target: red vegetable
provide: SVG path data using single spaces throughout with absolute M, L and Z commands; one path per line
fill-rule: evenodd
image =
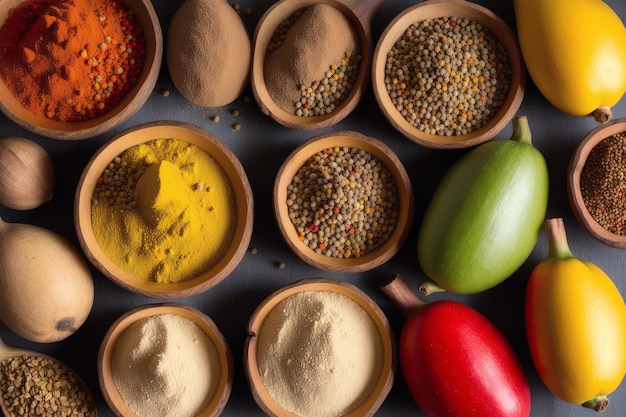
M 425 303 L 416 296 L 400 276 L 396 277 L 382 289 L 402 311 L 406 319 L 400 338 L 399 353 L 401 369 L 413 398 L 428 417 L 456 416 L 469 417 L 528 417 L 530 413 L 530 390 L 525 373 L 515 351 L 499 329 L 484 316 L 474 309 L 459 302 L 444 300 Z

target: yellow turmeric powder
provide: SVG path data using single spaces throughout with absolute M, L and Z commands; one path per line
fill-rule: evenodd
M 232 238 L 234 229 L 235 202 L 230 183 L 219 164 L 201 148 L 179 139 L 157 139 L 129 148 L 111 162 L 98 181 L 94 194 L 92 208 L 92 224 L 95 236 L 104 253 L 119 267 L 137 277 L 161 283 L 178 282 L 195 277 L 218 262 L 225 252 Z

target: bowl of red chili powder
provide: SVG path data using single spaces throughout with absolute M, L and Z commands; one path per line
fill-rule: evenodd
M 626 177 L 624 173 L 626 169 L 626 119 L 616 119 L 604 124 L 600 125 L 588 133 L 579 144 L 571 158 L 568 173 L 568 195 L 571 207 L 577 220 L 586 231 L 599 241 L 610 246 L 626 250 Z
M 85 139 L 105 133 L 129 119 L 147 100 L 156 85 L 162 58 L 163 42 L 160 24 L 151 2 L 146 0 L 127 0 L 115 2 L 111 0 L 8 0 L 0 3 L 0 110 L 10 119 L 24 128 L 40 135 L 56 139 L 69 140 Z

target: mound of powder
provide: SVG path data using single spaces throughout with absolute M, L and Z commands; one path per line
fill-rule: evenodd
M 160 314 L 142 319 L 129 326 L 120 336 L 113 350 L 111 364 L 113 379 L 120 394 L 128 406 L 140 417 L 160 417 L 164 416 L 193 417 L 209 403 L 215 393 L 220 375 L 220 365 L 217 350 L 210 338 L 198 325 L 188 318 L 174 314 Z
M 325 291 L 305 291 L 291 296 L 282 301 L 271 310 L 259 331 L 257 360 L 263 384 L 273 398 L 284 408 L 302 417 L 335 417 L 347 414 L 359 406 L 368 397 L 380 376 L 383 359 L 382 339 L 373 321 L 362 307 L 346 296 L 338 293 Z
M 218 107 L 231 103 L 240 95 L 247 84 L 252 53 L 250 40 L 243 22 L 238 14 L 228 2 L 223 0 L 186 0 L 175 13 L 168 29 L 166 44 L 166 56 L 167 64 L 173 83 L 181 94 L 192 103 L 206 107 Z
M 264 64 L 264 78 L 270 97 L 285 111 L 292 112 L 294 104 L 300 97 L 299 87 L 303 85 L 308 86 L 315 81 L 321 80 L 331 65 L 339 62 L 348 51 L 355 52 L 358 47 L 358 37 L 352 24 L 346 16 L 336 8 L 326 4 L 316 4 L 305 9 L 302 14 L 293 24 L 287 32 L 281 46 L 267 54 Z

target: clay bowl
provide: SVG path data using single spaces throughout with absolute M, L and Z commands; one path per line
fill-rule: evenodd
M 373 45 L 370 25 L 373 15 L 385 0 L 280 0 L 268 9 L 261 18 L 256 27 L 253 37 L 253 53 L 250 80 L 253 93 L 261 111 L 283 126 L 300 130 L 316 130 L 331 126 L 344 119 L 357 105 L 361 99 L 369 83 Z M 265 56 L 273 34 L 279 25 L 296 11 L 316 4 L 327 4 L 342 12 L 353 24 L 358 33 L 362 58 L 358 77 L 350 93 L 332 113 L 322 116 L 301 117 L 284 110 L 274 102 L 269 93 L 265 81 L 264 72 Z
M 229 400 L 232 389 L 234 374 L 234 362 L 231 350 L 226 339 L 211 318 L 195 308 L 184 304 L 176 303 L 164 303 L 138 306 L 119 317 L 108 329 L 101 343 L 98 355 L 97 364 L 98 379 L 101 391 L 107 404 L 118 417 L 139 417 L 127 405 L 117 389 L 112 373 L 112 356 L 115 346 L 121 335 L 130 325 L 142 319 L 162 314 L 175 314 L 191 320 L 203 330 L 216 347 L 220 364 L 220 378 L 214 395 L 207 405 L 196 417 L 215 417 L 219 416 Z M 189 381 L 192 385 L 195 381 Z
M 395 129 L 411 140 L 425 147 L 437 149 L 457 149 L 471 147 L 490 140 L 506 127 L 520 107 L 525 91 L 527 75 L 516 36 L 504 21 L 488 9 L 472 2 L 463 0 L 428 0 L 407 8 L 391 21 L 381 35 L 375 49 L 372 70 L 372 80 L 375 97 L 382 112 Z M 465 18 L 483 25 L 501 42 L 508 52 L 511 64 L 512 76 L 510 89 L 500 110 L 482 127 L 460 136 L 445 136 L 426 133 L 413 126 L 401 115 L 392 102 L 386 88 L 385 79 L 385 67 L 388 52 L 409 26 L 419 21 L 450 16 Z
M 276 291 L 267 297 L 257 308 L 249 320 L 247 337 L 244 348 L 244 370 L 254 398 L 258 406 L 270 417 L 298 417 L 281 407 L 271 396 L 263 384 L 259 371 L 257 358 L 258 338 L 264 320 L 275 306 L 287 298 L 300 292 L 309 291 L 327 291 L 341 294 L 351 299 L 366 311 L 373 321 L 381 336 L 383 344 L 383 359 L 381 373 L 375 386 L 371 393 L 363 403 L 344 417 L 368 417 L 374 415 L 387 396 L 393 384 L 396 366 L 397 356 L 394 333 L 384 313 L 377 304 L 358 288 L 352 284 L 345 282 L 322 278 L 310 278 L 295 282 Z
M 305 262 L 319 269 L 334 272 L 348 272 L 352 273 L 370 270 L 388 261 L 399 251 L 408 236 L 413 222 L 414 212 L 414 202 L 412 185 L 402 163 L 390 148 L 380 141 L 353 131 L 339 131 L 316 136 L 308 140 L 296 148 L 285 160 L 279 169 L 275 181 L 273 191 L 273 209 L 276 223 L 284 240 L 293 252 Z M 289 215 L 287 203 L 287 188 L 296 173 L 308 159 L 318 152 L 335 147 L 354 147 L 365 151 L 374 156 L 386 166 L 392 174 L 397 185 L 399 201 L 399 213 L 394 231 L 388 241 L 377 249 L 359 257 L 343 258 L 337 258 L 316 252 L 301 241 Z
M 79 389 L 87 395 L 87 400 L 89 403 L 94 416 L 97 415 L 97 409 L 95 401 L 89 388 L 82 378 L 71 368 L 62 362 L 50 356 L 34 351 L 16 348 L 7 345 L 0 339 L 0 363 L 7 359 L 25 356 L 49 360 L 60 365 L 63 368 L 67 369 L 77 382 Z M 0 402 L 0 409 L 5 416 L 15 415 L 15 412 L 11 413 L 7 410 L 4 398 Z M 5 394 L 0 388 L 0 397 Z
M 84 169 L 76 190 L 74 206 L 74 221 L 80 245 L 88 259 L 106 276 L 122 288 L 141 295 L 156 298 L 175 298 L 188 297 L 208 290 L 226 278 L 239 263 L 245 254 L 251 237 L 253 224 L 253 195 L 245 171 L 236 156 L 215 136 L 191 124 L 173 121 L 149 122 L 132 128 L 119 133 L 99 149 L 92 157 Z M 91 215 L 92 197 L 98 179 L 107 165 L 119 154 L 128 148 L 159 138 L 172 138 L 184 140 L 203 149 L 219 163 L 230 181 L 237 209 L 234 235 L 223 257 L 213 266 L 196 277 L 176 283 L 159 283 L 136 277 L 122 269 L 108 258 L 98 244 L 93 231 Z
M 155 10 L 150 0 L 124 0 L 124 2 L 134 13 L 142 27 L 146 43 L 146 53 L 144 66 L 137 83 L 116 107 L 105 114 L 87 121 L 79 122 L 63 122 L 37 116 L 25 109 L 0 79 L 0 110 L 11 120 L 22 127 L 34 133 L 54 139 L 65 140 L 77 140 L 91 138 L 107 132 L 125 122 L 137 112 L 148 99 L 156 84 L 160 69 L 163 52 L 163 40 L 161 27 Z M 4 23 L 11 9 L 23 2 L 23 0 L 7 0 L 0 3 L 0 26 Z
M 576 218 L 582 227 L 591 235 L 604 244 L 617 248 L 626 249 L 626 236 L 621 236 L 613 233 L 601 226 L 593 217 L 586 206 L 582 196 L 581 187 L 581 176 L 583 169 L 590 154 L 594 147 L 603 140 L 615 134 L 622 132 L 626 132 L 626 118 L 612 120 L 591 130 L 578 145 L 570 160 L 568 171 L 568 196 L 570 205 Z

